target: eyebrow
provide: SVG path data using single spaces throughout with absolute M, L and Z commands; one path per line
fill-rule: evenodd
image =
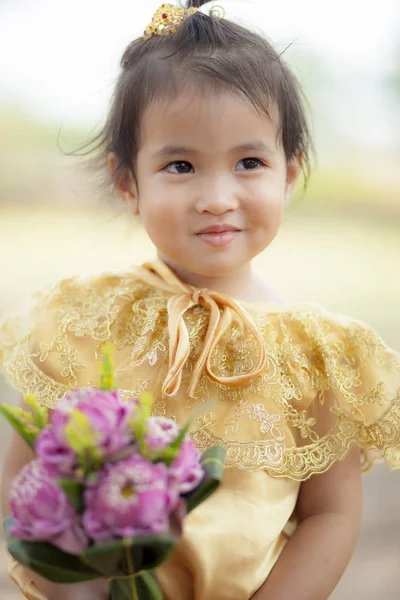
M 275 150 L 270 146 L 261 140 L 255 140 L 245 144 L 236 146 L 237 147 L 232 148 L 232 151 L 241 151 L 245 152 L 249 151 L 264 152 L 271 155 L 275 155 Z
M 152 156 L 153 159 L 164 159 L 181 154 L 191 154 L 193 155 L 200 154 L 200 151 L 190 147 L 179 145 L 167 144 L 155 152 Z M 255 140 L 250 142 L 233 147 L 230 151 L 233 152 L 244 152 L 253 151 L 266 153 L 272 156 L 275 155 L 275 151 L 261 140 Z

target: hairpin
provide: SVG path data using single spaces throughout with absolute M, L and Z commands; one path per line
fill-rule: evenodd
M 171 4 L 162 4 L 154 15 L 150 24 L 149 24 L 144 32 L 144 39 L 147 39 L 153 35 L 169 35 L 174 33 L 182 22 L 189 16 L 195 13 L 200 9 L 196 8 L 191 8 L 187 9 Z

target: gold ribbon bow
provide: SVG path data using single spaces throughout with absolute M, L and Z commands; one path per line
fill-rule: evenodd
M 264 341 L 260 331 L 252 315 L 244 308 L 227 296 L 208 289 L 199 289 L 182 282 L 164 262 L 157 260 L 152 262 L 143 264 L 141 268 L 134 268 L 135 272 L 139 278 L 152 285 L 173 294 L 169 299 L 167 304 L 169 339 L 169 369 L 162 388 L 163 394 L 167 396 L 174 396 L 180 387 L 183 370 L 190 354 L 190 346 L 189 333 L 184 318 L 185 313 L 193 307 L 199 304 L 209 310 L 209 321 L 202 349 L 193 370 L 188 391 L 189 396 L 193 398 L 195 389 L 204 369 L 209 377 L 216 382 L 234 387 L 238 387 L 248 382 L 263 370 L 267 361 Z M 218 375 L 213 372 L 211 362 L 213 352 L 223 336 L 230 326 L 233 319 L 233 313 L 255 338 L 259 347 L 259 360 L 257 365 L 252 371 L 240 375 L 224 377 Z

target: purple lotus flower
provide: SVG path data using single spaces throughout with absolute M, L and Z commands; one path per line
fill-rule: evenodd
M 65 438 L 65 427 L 69 420 L 69 415 L 58 410 L 56 410 L 53 415 L 51 422 L 51 428 L 47 428 L 42 431 L 36 440 L 35 449 L 36 453 L 43 463 L 48 469 L 51 475 L 58 476 L 72 477 L 78 465 L 77 458 L 77 453 L 69 447 Z
M 168 491 L 168 468 L 162 463 L 153 464 L 136 453 L 118 463 L 107 464 L 100 474 L 97 482 L 89 485 L 85 493 L 85 504 L 87 508 L 83 516 L 83 525 L 86 532 L 89 537 L 99 542 L 104 542 L 123 537 L 132 537 L 140 535 L 166 533 L 169 529 L 169 513 L 171 509 Z
M 50 428 L 44 429 L 38 437 L 35 448 L 37 454 L 51 471 L 55 475 L 74 477 L 78 462 L 77 452 L 70 448 L 66 438 L 66 428 L 76 408 L 87 417 L 91 428 L 97 436 L 96 445 L 102 457 L 106 460 L 115 458 L 120 452 L 134 447 L 133 432 L 129 422 L 134 413 L 135 408 L 133 404 L 125 403 L 119 396 L 117 391 L 110 391 L 106 392 L 90 387 L 76 389 L 60 402 L 51 419 Z
M 188 493 L 197 487 L 204 477 L 204 471 L 200 463 L 201 456 L 189 435 L 186 435 L 180 448 L 179 453 L 170 468 L 170 481 L 175 481 L 177 486 L 172 485 L 170 497 L 171 505 L 174 505 L 178 498 L 173 496 L 175 490 L 178 495 Z M 181 430 L 179 426 L 173 421 L 167 418 L 158 416 L 159 417 L 150 417 L 146 425 L 147 431 L 145 439 L 150 449 L 155 451 L 163 449 L 171 444 L 178 436 Z
M 133 434 L 129 422 L 134 412 L 134 405 L 123 401 L 116 390 L 104 391 L 94 388 L 88 387 L 78 389 L 71 393 L 65 403 L 61 405 L 60 410 L 69 412 L 71 406 L 78 409 L 85 414 L 88 419 L 93 430 L 99 434 L 98 446 L 102 449 L 105 459 L 111 458 L 127 447 L 132 444 Z
M 180 494 L 184 494 L 189 492 L 198 487 L 204 476 L 204 470 L 200 463 L 201 457 L 192 440 L 189 436 L 185 436 L 178 455 L 170 467 L 170 478 L 176 482 Z
M 163 449 L 171 444 L 178 436 L 180 432 L 179 426 L 173 421 L 171 419 L 160 416 L 154 416 L 149 418 L 146 424 L 146 428 L 147 432 L 145 436 L 145 440 L 149 446 L 150 450 L 155 451 Z
M 47 541 L 64 551 L 71 554 L 80 554 L 88 544 L 88 540 L 80 524 L 78 515 L 61 488 L 59 488 L 51 478 L 48 469 L 37 459 L 27 464 L 13 482 L 10 497 L 10 503 L 13 517 L 15 521 L 10 530 L 10 534 L 23 540 L 34 541 Z

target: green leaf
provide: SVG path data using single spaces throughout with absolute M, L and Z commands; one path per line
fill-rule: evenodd
M 143 393 L 138 397 L 139 402 L 135 410 L 134 415 L 129 422 L 135 435 L 135 438 L 141 453 L 145 457 L 150 458 L 150 453 L 145 438 L 147 431 L 146 426 L 151 414 L 153 401 L 152 396 L 148 393 Z
M 48 411 L 47 407 L 43 406 L 38 402 L 34 396 L 30 394 L 26 394 L 24 397 L 25 402 L 33 409 L 34 418 L 34 422 L 37 427 L 41 430 L 49 425 L 48 418 Z
M 110 587 L 110 600 L 163 600 L 163 595 L 155 574 L 154 571 L 143 571 L 131 580 L 127 579 L 118 579 L 112 580 Z
M 103 345 L 103 356 L 101 365 L 100 370 L 100 383 L 99 388 L 104 391 L 108 391 L 116 389 L 113 360 L 112 357 L 112 353 L 113 347 L 112 343 L 109 342 Z
M 84 472 L 87 473 L 100 467 L 103 461 L 102 450 L 98 447 L 99 433 L 94 430 L 91 425 L 88 417 L 81 411 L 77 408 L 72 408 L 70 419 L 65 428 L 65 438 L 68 443 L 69 447 L 77 453 L 79 465 L 83 468 Z
M 132 579 L 113 579 L 110 584 L 109 593 L 110 591 L 109 598 L 111 600 L 142 600 L 142 598 L 138 595 L 136 586 L 135 577 L 130 578 Z
M 40 432 L 39 428 L 34 424 L 32 415 L 18 407 L 10 406 L 6 404 L 0 404 L 0 412 L 7 420 L 14 429 L 27 444 L 33 449 L 34 449 L 35 442 L 37 437 Z
M 81 556 L 85 563 L 100 572 L 106 577 L 125 576 L 137 573 L 143 570 L 152 569 L 164 562 L 170 553 L 174 548 L 179 538 L 171 535 L 165 535 L 161 536 L 144 536 L 133 538 L 126 538 L 105 544 L 100 544 L 86 549 Z
M 16 538 L 9 535 L 10 528 L 13 523 L 13 519 L 9 517 L 3 520 L 8 550 L 11 555 L 14 559 L 34 572 L 51 581 L 57 583 L 74 583 L 87 581 L 100 578 L 101 574 L 81 561 L 80 557 L 71 555 L 60 550 L 51 544 L 43 542 L 29 542 L 21 541 Z
M 85 488 L 83 484 L 71 479 L 58 479 L 57 482 L 58 486 L 64 491 L 68 499 L 78 513 L 81 514 L 84 512 L 84 501 L 83 496 Z
M 205 475 L 199 487 L 183 497 L 187 500 L 187 513 L 189 513 L 200 504 L 205 501 L 208 497 L 214 493 L 219 486 L 223 478 L 225 450 L 223 447 L 217 446 L 213 446 L 206 450 L 202 456 L 201 463 L 205 471 Z
M 82 560 L 89 566 L 102 573 L 103 576 L 110 577 L 117 575 L 126 575 L 122 570 L 124 548 L 122 540 L 117 540 L 113 542 L 95 545 L 85 549 L 81 555 Z
M 154 600 L 163 600 L 163 595 L 155 573 L 152 569 L 147 571 L 143 571 L 138 577 L 138 581 L 137 586 L 139 593 L 141 592 L 141 585 L 146 586 L 146 587 L 152 595 L 148 597 Z M 138 596 L 141 598 L 145 598 L 142 591 L 142 595 Z

